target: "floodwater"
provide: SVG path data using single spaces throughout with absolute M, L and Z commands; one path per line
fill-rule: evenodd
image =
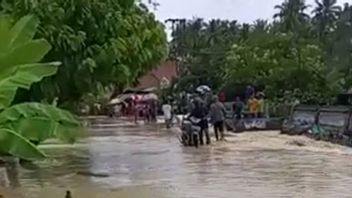
M 52 157 L 44 161 L 36 163 L 36 167 L 16 167 L 11 171 L 7 171 L 10 179 L 10 188 L 0 190 L 5 197 L 52 198 L 64 198 L 66 190 L 70 190 L 73 198 L 198 198 L 269 197 L 318 197 L 351 197 L 350 192 L 352 184 L 352 151 L 348 148 L 322 142 L 318 142 L 302 137 L 292 137 L 281 135 L 277 132 L 251 132 L 240 134 L 232 134 L 227 137 L 227 142 L 217 143 L 199 148 L 185 148 L 179 144 L 177 137 L 178 129 L 165 130 L 162 125 L 136 125 L 125 120 L 113 120 L 101 117 L 93 120 L 90 128 L 89 137 L 74 145 L 44 145 L 42 149 Z

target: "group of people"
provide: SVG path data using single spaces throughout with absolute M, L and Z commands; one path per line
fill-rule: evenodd
M 211 141 L 209 133 L 209 125 L 213 125 L 216 140 L 219 141 L 224 140 L 224 133 L 226 114 L 226 110 L 224 104 L 225 99 L 224 95 L 221 91 L 217 96 L 213 96 L 211 93 L 201 94 L 194 95 L 189 98 L 187 107 L 188 116 L 193 117 L 200 120 L 197 124 L 201 129 L 199 134 L 200 138 L 200 145 L 204 145 L 204 135 L 205 137 L 205 143 L 210 145 Z M 241 97 L 236 97 L 232 107 L 233 113 L 233 118 L 237 119 L 248 118 L 264 118 L 265 114 L 264 93 L 258 91 L 256 92 L 252 86 L 248 86 L 244 95 L 244 100 L 241 99 Z M 163 111 L 167 128 L 171 127 L 174 116 L 174 110 L 170 101 L 165 103 L 162 107 L 162 111 Z
M 136 96 L 128 98 L 120 104 L 115 106 L 117 109 L 112 108 L 109 114 L 110 117 L 114 117 L 115 110 L 116 111 L 120 112 L 121 115 L 125 116 L 129 116 L 133 117 L 134 121 L 137 123 L 138 120 L 142 120 L 146 122 L 146 123 L 155 122 L 157 121 L 157 109 L 158 101 L 156 100 L 141 100 L 136 94 Z
M 214 131 L 215 137 L 217 141 L 221 140 L 225 140 L 224 135 L 224 123 L 226 115 L 225 107 L 224 106 L 217 96 L 213 97 L 212 101 L 209 103 L 206 102 L 206 97 L 198 96 L 191 101 L 189 111 L 189 117 L 194 117 L 200 120 L 197 124 L 200 128 L 199 141 L 200 145 L 204 145 L 204 136 L 205 134 L 206 144 L 210 144 L 211 140 L 209 132 L 209 122 L 214 127 Z
M 155 100 L 148 100 L 150 101 L 136 102 L 134 106 L 135 107 L 134 114 L 134 119 L 136 123 L 138 120 L 138 118 L 143 118 L 141 119 L 145 121 L 143 122 L 149 123 L 153 122 L 153 123 L 157 122 L 157 101 Z
M 232 106 L 234 114 L 233 117 L 237 119 L 240 119 L 244 117 L 251 118 L 264 118 L 265 116 L 265 94 L 262 92 L 255 92 L 254 88 L 250 86 L 248 86 L 245 93 L 245 98 L 243 102 L 240 97 L 236 97 L 235 101 Z M 246 108 L 248 110 L 245 112 Z

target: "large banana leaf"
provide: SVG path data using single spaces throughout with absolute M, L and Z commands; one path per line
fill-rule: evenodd
M 10 40 L 10 32 L 11 26 L 10 19 L 8 17 L 4 16 L 0 16 L 0 44 L 1 42 L 0 49 L 0 56 L 5 53 L 7 53 Z
M 17 132 L 18 133 L 29 140 L 31 140 L 40 143 L 53 136 L 53 132 L 55 129 L 56 123 L 47 118 L 39 117 L 38 117 L 22 118 L 22 117 L 17 120 L 3 125 L 4 128 L 7 128 Z
M 31 64 L 39 62 L 49 51 L 51 48 L 50 44 L 45 40 L 41 39 L 37 39 L 39 40 L 35 40 L 24 43 L 18 47 L 15 48 L 11 50 L 9 50 L 3 54 L 0 54 L 0 77 L 11 75 L 19 66 L 27 64 Z
M 51 120 L 47 118 L 37 117 L 33 117 L 31 118 L 21 118 L 15 121 L 8 124 L 3 125 L 3 127 L 13 130 L 20 134 L 29 140 L 34 141 L 40 143 L 50 138 L 57 138 L 65 142 L 70 143 L 74 143 L 78 136 L 83 135 L 82 132 L 83 128 L 77 126 L 69 123 L 62 124 L 58 122 Z
M 50 44 L 46 41 L 42 39 L 32 40 L 39 22 L 34 16 L 26 16 L 20 19 L 13 27 L 10 20 L 5 16 L 0 16 L 0 92 L 0 111 L 10 105 L 15 95 L 18 88 L 29 89 L 30 85 L 41 80 L 45 77 L 55 74 L 60 63 L 38 63 L 51 48 Z
M 10 105 L 14 98 L 18 88 L 29 89 L 31 84 L 35 82 L 39 82 L 41 80 L 45 77 L 55 74 L 57 70 L 59 63 L 55 62 L 56 63 L 42 63 L 26 65 L 23 65 L 17 68 L 17 69 L 13 74 L 6 77 L 0 79 L 0 110 L 4 109 Z
M 37 103 L 24 103 L 10 107 L 18 88 L 29 89 L 32 83 L 39 82 L 45 77 L 55 74 L 60 63 L 56 62 L 48 63 L 38 63 L 46 54 L 51 48 L 50 44 L 46 41 L 42 39 L 32 40 L 38 25 L 38 20 L 31 16 L 25 16 L 12 26 L 11 21 L 6 17 L 0 15 L 0 153 L 9 154 L 23 159 L 32 160 L 44 158 L 46 156 L 32 144 L 30 141 L 41 142 L 48 138 L 54 137 L 59 138 L 68 142 L 73 142 L 82 128 L 78 118 L 66 111 L 57 108 L 53 106 Z
M 39 23 L 38 19 L 33 16 L 30 15 L 22 17 L 15 25 L 11 26 L 11 20 L 6 16 L 1 15 L 3 16 L 0 16 L 0 55 L 3 54 L 8 53 L 8 51 L 11 51 L 21 45 L 29 41 L 34 37 L 37 27 Z
M 37 160 L 42 159 L 46 157 L 46 155 L 42 152 L 34 145 L 30 142 L 24 137 L 17 133 L 11 130 L 5 129 L 0 129 L 0 153 L 13 155 L 13 156 L 28 160 Z
M 73 143 L 78 136 L 82 134 L 83 129 L 77 117 L 71 114 L 70 112 L 63 110 L 51 105 L 42 104 L 38 103 L 24 103 L 15 105 L 7 109 L 0 113 L 0 126 L 11 129 L 16 131 L 23 136 L 31 140 L 41 142 L 49 138 L 58 138 L 66 142 Z

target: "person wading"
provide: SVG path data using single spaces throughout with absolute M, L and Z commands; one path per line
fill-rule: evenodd
M 163 103 L 162 109 L 164 116 L 166 127 L 169 128 L 171 127 L 172 119 L 172 106 L 170 105 L 170 101 L 167 101 L 164 105 Z
M 248 101 L 249 110 L 250 114 L 250 118 L 257 118 L 258 106 L 258 101 L 253 94 Z
M 263 92 L 259 92 L 257 93 L 258 103 L 258 110 L 257 117 L 259 118 L 263 118 L 267 117 L 265 115 L 265 101 L 264 96 L 265 96 Z
M 220 140 L 224 140 L 224 122 L 226 113 L 225 108 L 222 102 L 220 102 L 218 97 L 216 95 L 214 98 L 214 102 L 211 104 L 210 109 L 210 113 L 211 123 L 213 124 L 214 128 L 215 136 L 217 141 L 219 141 L 219 132 L 220 134 Z
M 244 104 L 241 100 L 240 97 L 236 97 L 236 99 L 234 103 L 233 104 L 233 111 L 234 113 L 233 118 L 237 119 L 235 120 L 240 120 L 242 118 L 243 114 L 243 110 L 245 105 Z
M 205 133 L 206 139 L 206 144 L 210 144 L 211 142 L 208 127 L 208 123 L 207 116 L 208 114 L 205 102 L 200 98 L 199 97 L 194 100 L 194 107 L 190 116 L 192 116 L 198 119 L 200 119 L 200 121 L 198 124 L 198 125 L 201 129 L 199 137 L 200 139 L 200 145 L 204 145 L 203 136 L 204 132 Z

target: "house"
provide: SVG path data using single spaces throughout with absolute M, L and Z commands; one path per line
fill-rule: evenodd
M 171 82 L 173 78 L 177 77 L 177 66 L 175 62 L 170 60 L 168 60 L 161 64 L 157 67 L 143 76 L 139 79 L 139 83 L 137 87 L 138 88 L 140 89 L 151 88 L 153 87 L 159 89 L 163 86 L 167 85 Z

